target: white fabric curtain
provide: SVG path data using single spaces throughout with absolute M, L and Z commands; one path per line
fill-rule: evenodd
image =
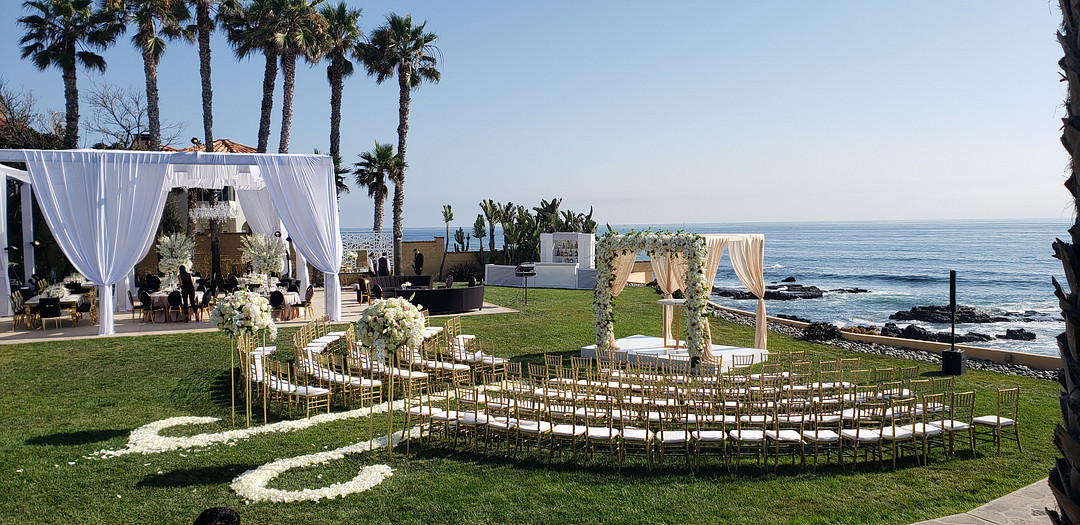
M 114 308 L 115 312 L 130 312 L 132 308 L 132 302 L 129 298 L 128 293 L 132 290 L 131 285 L 134 268 L 125 274 L 124 278 L 117 282 L 114 287 Z
M 13 314 L 10 300 L 11 294 L 10 280 L 8 271 L 9 265 L 8 248 L 7 219 L 8 215 L 7 210 L 7 176 L 0 173 L 0 180 L 4 180 L 4 192 L 0 199 L 0 244 L 0 269 L 3 269 L 4 274 L 0 282 L 0 312 L 0 316 L 10 316 Z
M 24 183 L 21 188 L 21 208 L 23 240 L 24 272 L 23 282 L 27 283 L 36 270 L 35 252 L 35 248 L 32 244 L 34 240 L 34 225 L 32 209 L 33 190 L 30 183 Z
M 764 235 L 758 234 L 750 234 L 737 241 L 732 241 L 729 253 L 734 271 L 740 280 L 758 299 L 756 315 L 756 326 L 754 348 L 766 350 L 767 336 L 767 323 L 765 303 L 763 298 L 765 291 L 765 283 L 763 275 L 763 253 Z
M 291 234 L 294 244 L 303 257 L 324 273 L 326 312 L 332 321 L 339 321 L 341 317 L 341 293 L 338 275 L 343 255 L 338 215 L 335 178 L 331 159 L 327 157 L 278 155 L 274 156 L 259 156 L 255 158 L 267 189 L 284 225 Z
M 236 190 L 237 198 L 253 234 L 270 235 L 277 231 L 281 231 L 279 215 L 266 188 L 255 190 Z
M 169 165 L 168 155 L 148 155 L 134 152 L 83 150 L 53 151 L 27 150 L 25 154 L 31 183 L 43 214 L 59 246 L 78 271 L 98 287 L 99 335 L 113 334 L 113 295 L 108 287 L 124 278 L 132 267 L 147 253 L 152 244 L 167 192 L 165 181 Z
M 714 282 L 722 256 L 728 241 L 728 237 L 721 235 L 704 235 L 707 248 L 707 255 L 706 266 L 704 274 L 710 284 Z M 710 323 L 705 323 L 707 343 L 703 350 L 703 360 L 715 363 L 716 359 L 711 350 L 711 330 Z

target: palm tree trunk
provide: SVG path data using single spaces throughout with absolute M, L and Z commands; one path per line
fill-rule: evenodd
M 277 53 L 272 51 L 265 51 L 266 61 L 264 72 L 263 92 L 257 151 L 260 153 L 266 153 L 268 149 L 268 143 L 270 132 L 273 97 L 275 87 L 277 71 Z
M 62 73 L 65 90 L 65 130 L 63 140 L 64 149 L 74 149 L 78 147 L 79 109 L 76 68 L 74 63 L 68 67 L 64 67 Z M 74 55 L 74 49 L 71 54 Z
M 403 62 L 398 70 L 399 90 L 399 107 L 398 146 L 397 155 L 402 161 L 402 166 L 398 168 L 399 174 L 395 184 L 394 205 L 393 209 L 395 272 L 399 275 L 403 273 L 402 254 L 401 210 L 402 206 L 399 202 L 403 203 L 403 189 L 408 127 L 409 106 L 411 98 L 410 79 L 411 64 Z
M 293 96 L 295 77 L 295 70 L 296 54 L 290 51 L 285 51 L 281 57 L 283 77 L 283 96 L 282 119 L 280 134 L 279 149 L 278 153 L 284 154 L 288 152 L 292 112 Z
M 149 151 L 160 151 L 160 124 L 159 101 L 157 82 L 157 61 L 153 55 L 152 51 L 143 46 L 142 51 L 146 81 L 147 109 L 149 132 Z
M 340 135 L 341 113 L 341 102 L 343 87 L 343 57 L 336 56 L 332 59 L 329 71 L 331 93 L 330 144 L 330 152 L 331 156 L 340 158 Z
M 493 259 L 491 263 L 494 263 L 495 245 L 495 222 L 490 220 L 488 221 L 489 229 L 489 257 Z
M 1060 0 L 1063 22 L 1057 37 L 1065 54 L 1059 64 L 1067 81 L 1068 95 L 1061 142 L 1070 156 L 1069 176 L 1065 184 L 1074 199 L 1076 221 L 1069 230 L 1071 243 L 1058 240 L 1053 244 L 1055 255 L 1062 262 L 1066 279 L 1067 292 L 1055 278 L 1053 282 L 1065 322 L 1065 332 L 1058 336 L 1059 353 L 1064 365 L 1059 380 L 1064 390 L 1060 398 L 1062 422 L 1054 431 L 1054 441 L 1064 457 L 1059 459 L 1050 473 L 1048 480 L 1058 503 L 1058 510 L 1050 510 L 1050 516 L 1055 523 L 1080 524 L 1080 425 L 1080 0 Z
M 395 275 L 404 275 L 401 253 L 402 247 L 402 235 L 403 237 L 402 224 L 403 192 L 404 181 L 402 177 L 395 181 L 395 186 L 393 198 L 393 224 L 394 252 L 395 262 L 394 260 Z
M 373 233 L 382 233 L 382 225 L 384 213 L 384 203 L 385 195 L 375 198 L 374 206 Z
M 210 17 L 210 0 L 202 0 L 197 5 L 196 11 L 200 65 L 200 72 L 202 92 L 202 104 L 205 152 L 213 152 L 213 115 L 211 75 L 211 61 L 210 35 L 212 28 L 212 21 Z

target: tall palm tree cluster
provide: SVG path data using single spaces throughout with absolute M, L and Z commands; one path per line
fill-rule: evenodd
M 426 82 L 438 82 L 436 34 L 426 31 L 426 22 L 414 25 L 411 15 L 387 14 L 385 23 L 365 35 L 360 28 L 361 9 L 350 8 L 344 1 L 326 5 L 323 0 L 103 0 L 96 6 L 93 0 L 26 0 L 22 6 L 31 13 L 17 20 L 27 31 L 21 39 L 23 58 L 29 58 L 42 71 L 54 66 L 61 71 L 65 89 L 65 123 L 63 141 L 64 148 L 78 148 L 79 116 L 77 65 L 104 72 L 107 64 L 100 54 L 130 28 L 134 31 L 131 40 L 143 60 L 150 135 L 142 146 L 155 151 L 161 147 L 161 132 L 157 75 L 168 41 L 180 39 L 197 43 L 199 51 L 205 150 L 213 151 L 213 111 L 210 60 L 210 33 L 222 28 L 238 59 L 262 56 L 265 62 L 257 151 L 264 153 L 268 151 L 275 86 L 279 68 L 284 79 L 278 153 L 288 153 L 289 147 L 297 60 L 315 64 L 326 61 L 330 88 L 330 154 L 335 162 L 338 192 L 349 191 L 341 175 L 349 172 L 341 166 L 340 124 L 343 86 L 358 61 L 377 83 L 396 78 L 399 86 L 399 118 L 396 154 L 391 145 L 376 144 L 375 150 L 361 154 L 353 172 L 358 184 L 367 188 L 376 205 L 375 232 L 381 231 L 383 200 L 388 195 L 388 183 L 393 183 L 393 230 L 396 273 L 402 271 L 401 249 L 405 162 L 411 92 Z
M 489 257 L 495 259 L 495 225 L 499 224 L 503 231 L 503 259 L 508 264 L 539 260 L 540 238 L 541 233 L 567 232 L 596 233 L 598 224 L 592 219 L 593 211 L 591 207 L 588 214 L 576 213 L 571 210 L 559 210 L 562 199 L 541 200 L 540 205 L 531 209 L 508 202 L 502 204 L 490 199 L 479 202 L 482 213 L 478 216 L 474 225 L 474 236 L 478 238 L 483 237 L 483 221 L 487 221 L 487 232 L 489 236 Z

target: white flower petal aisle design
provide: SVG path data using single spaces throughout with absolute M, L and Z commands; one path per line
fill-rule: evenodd
M 188 436 L 169 437 L 160 435 L 161 430 L 182 425 L 208 424 L 220 420 L 214 417 L 173 417 L 147 424 L 131 432 L 127 446 L 117 450 L 102 450 L 85 459 L 107 459 L 135 453 L 146 455 L 171 451 L 205 447 L 220 443 L 234 444 L 236 440 L 247 439 L 256 435 L 301 430 L 324 423 L 371 416 L 390 411 L 404 411 L 405 401 L 399 400 L 344 412 L 318 415 L 302 419 L 285 421 L 254 427 Z M 229 485 L 237 494 L 249 502 L 289 502 L 331 499 L 371 489 L 393 474 L 393 470 L 387 465 L 373 465 L 364 467 L 352 480 L 342 483 L 335 483 L 323 488 L 291 491 L 267 488 L 269 483 L 287 470 L 322 464 L 353 454 L 387 447 L 388 436 L 380 436 L 372 440 L 360 442 L 333 450 L 277 460 L 241 474 Z M 405 436 L 404 430 L 392 433 L 391 447 L 397 445 Z M 420 427 L 414 427 L 407 432 L 410 437 L 420 437 Z M 427 396 L 410 401 L 412 405 L 427 402 Z
M 387 436 L 380 436 L 374 440 L 357 443 L 329 451 L 277 460 L 244 473 L 232 482 L 231 487 L 239 496 L 250 502 L 260 502 L 264 501 L 286 503 L 300 501 L 317 501 L 321 499 L 331 499 L 371 489 L 393 474 L 393 470 L 387 465 L 379 464 L 365 467 L 350 481 L 343 483 L 335 483 L 319 489 L 304 489 L 293 491 L 267 488 L 266 485 L 283 473 L 291 469 L 323 464 L 335 460 L 342 459 L 345 455 L 365 452 L 387 446 Z M 403 438 L 404 433 L 400 431 L 393 434 L 391 446 L 396 446 Z M 409 432 L 410 437 L 419 437 L 421 431 L 420 427 L 413 427 Z

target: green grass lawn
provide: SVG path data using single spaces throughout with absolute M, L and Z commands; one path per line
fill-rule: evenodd
M 782 466 L 776 473 L 746 463 L 734 474 L 715 462 L 694 473 L 673 460 L 663 472 L 647 471 L 642 460 L 617 472 L 604 463 L 580 467 L 556 460 L 554 465 L 527 456 L 454 451 L 435 442 L 393 457 L 394 475 L 369 491 L 319 503 L 245 504 L 228 486 L 242 472 L 279 459 L 340 447 L 367 438 L 367 420 L 344 420 L 290 433 L 260 435 L 229 446 L 92 460 L 83 458 L 99 450 L 123 448 L 132 429 L 171 416 L 216 416 L 220 423 L 170 431 L 172 435 L 229 429 L 229 412 L 227 339 L 217 333 L 96 339 L 0 346 L 0 372 L 5 390 L 0 407 L 0 502 L 1 523 L 189 523 L 206 507 L 225 505 L 239 509 L 243 523 L 470 522 L 908 523 L 967 510 L 1045 477 L 1057 453 L 1050 436 L 1059 417 L 1057 384 L 972 370 L 957 380 L 957 389 L 978 389 L 977 414 L 992 412 L 994 388 L 1022 386 L 1021 420 L 1024 454 L 1008 443 L 1000 458 L 985 444 L 976 459 L 962 451 L 951 462 L 936 456 L 927 468 L 908 464 L 894 470 L 875 466 L 842 471 L 834 466 L 812 470 Z M 486 299 L 521 313 L 462 317 L 463 332 L 495 341 L 498 355 L 538 363 L 546 352 L 575 356 L 579 347 L 594 342 L 592 291 L 529 290 L 529 306 L 523 306 L 523 290 L 488 287 Z M 362 466 L 386 462 L 386 452 L 375 452 L 285 473 L 269 486 L 284 489 L 316 488 L 351 479 Z M 653 290 L 628 287 L 615 303 L 616 333 L 660 335 L 660 311 Z M 770 350 L 805 349 L 812 359 L 848 355 L 847 351 L 770 334 Z M 712 320 L 713 340 L 719 343 L 748 347 L 753 342 L 753 328 Z M 911 365 L 899 359 L 862 355 L 866 367 Z M 282 330 L 277 343 L 290 346 L 292 330 Z M 923 376 L 935 375 L 937 366 L 922 364 Z

